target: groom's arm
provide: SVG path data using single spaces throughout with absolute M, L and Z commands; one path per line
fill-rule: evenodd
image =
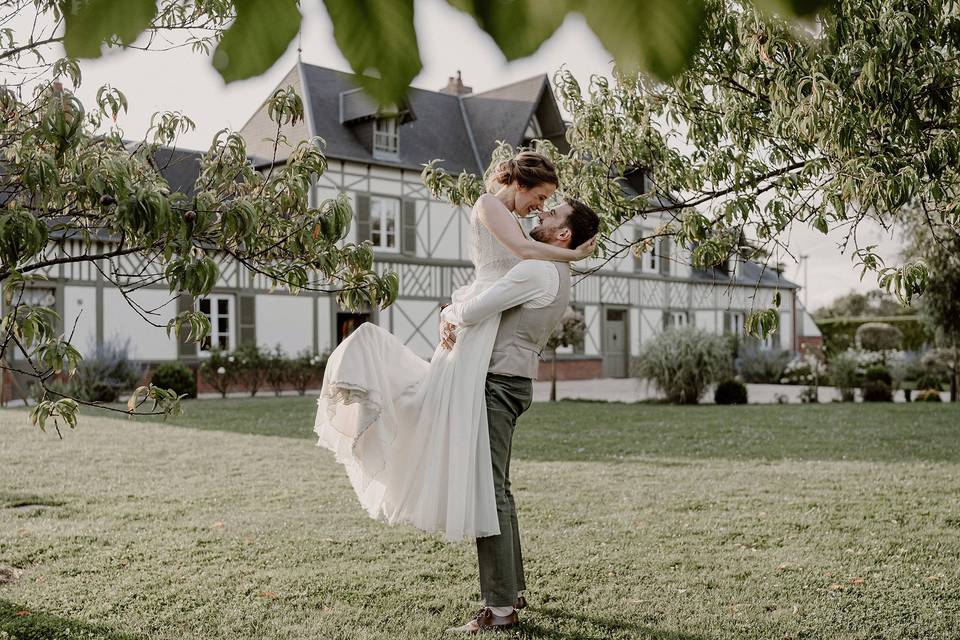
M 552 301 L 558 290 L 559 281 L 556 269 L 552 263 L 538 260 L 524 260 L 516 265 L 487 290 L 469 300 L 452 304 L 446 307 L 441 314 L 443 320 L 453 325 L 466 326 L 476 324 L 495 314 L 525 303 L 540 300 L 544 306 Z

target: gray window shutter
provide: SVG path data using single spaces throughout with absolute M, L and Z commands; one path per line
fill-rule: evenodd
M 403 255 L 416 255 L 416 202 L 412 200 L 406 200 L 402 202 L 402 239 L 401 245 Z
M 723 317 L 723 334 L 730 334 L 732 330 L 731 314 L 729 311 L 725 311 Z
M 255 322 L 256 312 L 255 307 L 256 299 L 256 295 L 237 295 L 237 311 L 238 325 L 237 329 L 238 345 L 256 345 L 256 331 Z
M 189 327 L 183 327 L 182 334 L 183 338 L 178 340 L 178 357 L 195 357 L 197 354 L 197 343 L 191 339 L 186 338 Z M 177 314 L 194 309 L 194 300 L 193 296 L 185 292 L 179 294 L 177 302 Z
M 662 324 L 664 330 L 668 329 L 671 325 L 672 316 L 671 316 L 670 312 L 666 310 L 662 312 Z
M 660 252 L 659 271 L 661 275 L 670 275 L 671 240 L 668 238 L 662 238 L 660 241 Z
M 366 240 L 371 240 L 370 209 L 370 196 L 366 194 L 357 194 L 356 201 L 356 209 L 355 214 L 357 233 L 356 241 L 358 244 Z

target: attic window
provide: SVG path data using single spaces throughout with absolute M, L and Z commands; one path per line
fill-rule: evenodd
M 374 157 L 384 159 L 397 159 L 399 148 L 399 135 L 397 117 L 387 117 L 385 118 L 377 118 L 375 122 L 374 129 L 373 149 Z
M 534 113 L 528 123 L 523 135 L 524 140 L 524 144 L 535 139 L 539 139 L 542 138 L 542 130 L 537 116 Z

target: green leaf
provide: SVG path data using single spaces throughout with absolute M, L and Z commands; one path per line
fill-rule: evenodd
M 451 5 L 471 15 L 482 29 L 491 36 L 508 60 L 512 60 L 532 55 L 556 30 L 562 24 L 567 12 L 567 3 L 563 1 L 529 0 L 515 0 L 511 3 L 500 0 L 448 0 Z
M 63 44 L 67 55 L 74 58 L 99 58 L 102 54 L 101 47 L 104 42 L 116 38 L 122 45 L 130 45 L 149 26 L 157 11 L 156 0 L 72 0 L 66 4 L 64 19 L 65 24 Z
M 295 0 L 234 0 L 237 16 L 233 23 L 223 36 L 214 53 L 213 64 L 226 83 L 259 75 L 269 69 L 285 51 L 299 29 L 302 17 Z
M 324 0 L 334 28 L 334 37 L 341 52 L 350 64 L 362 88 L 382 106 L 396 105 L 403 100 L 410 83 L 422 68 L 413 20 L 413 0 Z
M 606 0 L 602 2 L 584 0 L 576 5 L 585 17 L 590 27 L 621 68 L 628 72 L 640 69 L 646 70 L 661 80 L 669 80 L 684 69 L 700 44 L 706 16 L 703 0 Z
M 763 11 L 790 17 L 794 16 L 803 17 L 810 17 L 814 15 L 822 9 L 827 7 L 831 4 L 830 0 L 752 0 L 755 6 Z

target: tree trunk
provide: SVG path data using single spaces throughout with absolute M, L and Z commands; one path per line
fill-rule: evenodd
M 555 403 L 556 399 L 556 387 L 557 375 L 556 370 L 557 358 L 557 354 L 556 349 L 553 349 L 552 355 L 551 372 L 551 382 L 550 401 Z
M 950 402 L 957 402 L 958 386 L 958 374 L 960 374 L 960 349 L 954 344 L 953 355 L 952 372 L 950 386 Z

